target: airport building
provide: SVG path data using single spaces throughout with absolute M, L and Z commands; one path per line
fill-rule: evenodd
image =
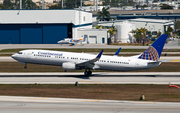
M 129 19 L 125 21 L 123 20 L 112 21 L 104 22 L 102 21 L 97 24 L 99 25 L 108 27 L 115 26 L 117 30 L 117 31 L 115 35 L 114 39 L 110 39 L 114 41 L 112 42 L 116 42 L 129 43 L 134 42 L 133 39 L 134 41 L 132 33 L 130 33 L 131 31 L 136 29 L 137 28 L 144 28 L 151 32 L 153 34 L 151 35 L 156 34 L 158 33 L 156 32 L 161 32 L 163 34 L 167 31 L 167 27 L 170 26 L 174 29 L 174 20 L 169 20 L 153 19 L 148 19 L 141 18 L 137 19 Z
M 125 21 L 127 21 L 132 24 L 134 24 L 136 28 L 142 28 L 140 27 L 144 28 L 144 27 L 149 31 L 153 32 L 154 31 L 158 31 L 156 32 L 160 31 L 162 34 L 166 32 L 167 28 L 167 26 L 172 26 L 170 27 L 174 28 L 174 20 L 169 20 L 155 19 L 151 19 L 140 18 L 136 19 L 129 19 Z M 124 23 L 125 20 L 117 20 L 118 21 L 114 21 L 104 22 L 102 21 L 97 24 L 99 25 L 106 26 L 110 26 L 114 25 L 114 26 Z
M 77 30 L 81 28 L 92 29 L 92 13 L 76 10 L 0 10 L 0 44 L 10 44 L 8 43 L 15 44 L 57 44 L 57 41 L 62 40 L 65 38 L 80 38 L 77 32 Z M 82 32 L 81 35 L 83 35 Z
M 108 38 L 106 37 L 109 37 L 108 33 L 108 29 L 78 29 L 78 37 L 84 37 L 84 39 L 85 41 L 81 43 L 86 44 L 107 44 L 108 42 Z

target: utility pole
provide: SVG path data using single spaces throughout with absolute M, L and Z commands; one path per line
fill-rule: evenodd
M 61 0 L 62 4 L 61 2 L 62 8 L 63 10 L 63 0 Z
M 22 0 L 20 0 L 20 9 L 22 9 Z
M 76 9 L 77 7 L 77 0 L 76 0 L 75 7 Z
M 82 0 L 81 0 L 80 6 L 82 9 Z
M 98 11 L 98 0 L 96 0 L 96 11 Z
M 96 8 L 95 4 L 95 0 L 94 0 L 93 5 L 94 5 L 93 10 L 93 11 L 97 11 L 94 9 Z
M 42 9 L 46 9 L 45 8 L 44 0 L 42 0 Z

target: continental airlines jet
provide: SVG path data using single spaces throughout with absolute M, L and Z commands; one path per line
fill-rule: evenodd
M 26 69 L 27 68 L 26 64 L 30 63 L 33 64 L 50 65 L 61 66 L 65 70 L 78 70 L 85 69 L 84 75 L 91 75 L 92 73 L 91 69 L 96 70 L 94 69 L 103 70 L 126 71 L 139 70 L 144 69 L 148 69 L 159 66 L 161 63 L 161 61 L 158 61 L 160 58 L 167 36 L 166 34 L 162 34 L 147 50 L 145 50 L 142 54 L 130 57 L 123 57 L 103 55 L 102 56 L 103 50 L 97 55 L 89 54 L 85 53 L 81 53 L 67 52 L 60 51 L 40 50 L 24 50 L 20 51 L 12 56 L 12 58 L 18 61 L 23 64 L 25 64 L 24 68 Z M 118 52 L 114 55 L 119 54 L 120 48 Z

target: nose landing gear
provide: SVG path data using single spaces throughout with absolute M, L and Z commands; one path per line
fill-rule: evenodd
M 28 68 L 27 67 L 27 65 L 25 63 L 24 69 Z

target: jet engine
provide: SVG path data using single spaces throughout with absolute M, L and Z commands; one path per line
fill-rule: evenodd
M 76 64 L 68 62 L 67 63 L 63 63 L 62 66 L 63 69 L 66 70 L 76 70 Z

